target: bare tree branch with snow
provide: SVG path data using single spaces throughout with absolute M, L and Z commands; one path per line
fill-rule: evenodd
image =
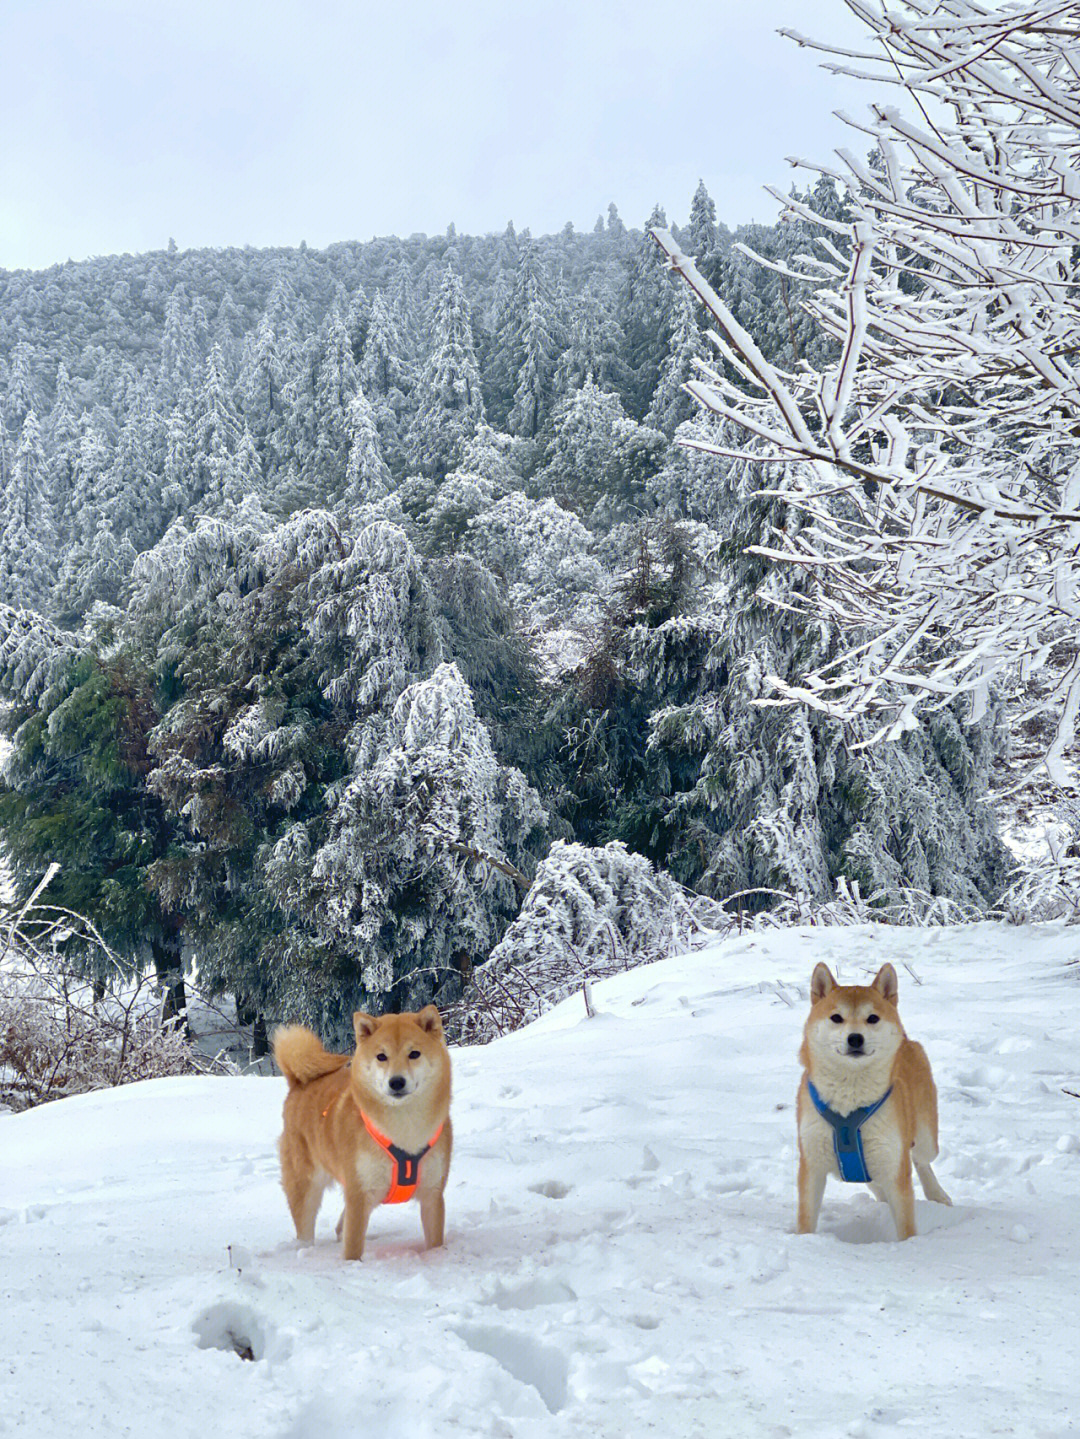
M 865 53 L 821 44 L 835 72 L 892 87 L 864 122 L 849 120 L 870 160 L 844 149 L 836 166 L 808 166 L 846 186 L 850 221 L 827 218 L 777 191 L 789 217 L 819 226 L 818 250 L 788 272 L 807 284 L 806 308 L 837 344 L 837 358 L 821 370 L 773 367 L 666 231 L 653 231 L 659 244 L 714 317 L 717 360 L 687 386 L 702 407 L 741 426 L 757 457 L 780 463 L 775 491 L 799 517 L 759 551 L 781 562 L 812 567 L 819 582 L 797 601 L 806 615 L 837 622 L 852 638 L 841 654 L 797 685 L 776 682 L 777 703 L 806 703 L 846 721 L 868 716 L 873 739 L 894 738 L 933 709 L 969 693 L 978 719 L 990 684 L 1047 666 L 1055 680 L 1037 702 L 1057 717 L 1043 760 L 1055 784 L 1071 784 L 1064 758 L 1080 707 L 1080 291 L 1080 4 L 1035 0 L 996 6 L 973 0 L 845 0 L 870 34 Z

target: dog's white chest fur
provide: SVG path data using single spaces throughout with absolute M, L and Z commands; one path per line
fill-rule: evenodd
M 899 1164 L 901 1147 L 896 1129 L 889 1112 L 891 1100 L 865 1121 L 860 1130 L 867 1171 L 872 1181 L 895 1174 Z M 807 1099 L 799 1129 L 801 1146 L 809 1163 L 836 1178 L 842 1178 L 836 1155 L 833 1129 Z M 860 1106 L 837 1106 L 834 1102 L 829 1106 L 849 1111 Z
M 875 1104 L 890 1087 L 892 1055 L 885 1064 L 872 1059 L 854 1060 L 838 1055 L 817 1059 L 811 1077 L 823 1102 L 842 1116 Z M 872 1181 L 895 1172 L 900 1160 L 900 1146 L 890 1099 L 863 1123 L 860 1132 L 867 1169 Z M 840 1177 L 840 1168 L 836 1158 L 833 1127 L 818 1112 L 807 1095 L 800 1130 L 804 1151 L 834 1177 Z

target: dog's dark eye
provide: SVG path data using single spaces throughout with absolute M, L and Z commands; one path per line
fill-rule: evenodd
M 877 1014 L 872 1014 L 867 1017 L 867 1024 L 876 1024 L 879 1022 L 880 1018 Z
M 415 1060 L 421 1057 L 420 1051 L 414 1050 L 409 1053 L 409 1060 Z
M 843 1017 L 840 1013 L 835 1013 L 830 1016 L 832 1023 L 843 1023 Z
M 379 1062 L 386 1062 L 388 1057 L 385 1053 L 379 1053 L 376 1057 Z

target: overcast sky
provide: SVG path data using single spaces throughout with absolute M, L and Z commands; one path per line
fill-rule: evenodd
M 588 229 L 613 200 L 627 224 L 641 225 L 657 201 L 682 222 L 699 178 L 704 178 L 723 220 L 771 219 L 775 209 L 762 184 L 790 185 L 789 153 L 825 159 L 846 134 L 830 110 L 863 105 L 848 84 L 819 69 L 819 56 L 777 36 L 781 24 L 827 38 L 854 34 L 842 0 L 547 0 L 410 0 L 173 0 L 3 0 L 4 73 L 0 91 L 0 268 L 44 267 L 71 257 L 162 248 L 172 235 L 180 247 L 329 243 L 393 233 L 502 230 L 508 221 L 544 234 L 571 222 Z

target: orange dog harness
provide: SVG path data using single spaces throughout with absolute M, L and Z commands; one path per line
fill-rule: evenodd
M 361 1107 L 357 1104 L 362 1120 L 369 1135 L 383 1149 L 394 1164 L 394 1175 L 388 1193 L 382 1202 L 394 1204 L 407 1202 L 414 1197 L 419 1179 L 419 1170 L 421 1161 L 437 1142 L 444 1128 L 441 1123 L 421 1152 L 414 1154 L 402 1150 L 376 1128 Z M 322 1118 L 326 1119 L 333 1107 L 346 1091 L 341 1091 L 322 1112 Z
M 394 1174 L 389 1191 L 382 1203 L 393 1204 L 406 1202 L 414 1197 L 418 1185 L 420 1164 L 422 1160 L 438 1141 L 444 1126 L 440 1125 L 420 1153 L 412 1154 L 401 1149 L 375 1127 L 361 1108 L 361 1117 L 369 1135 L 389 1156 L 395 1167 Z

